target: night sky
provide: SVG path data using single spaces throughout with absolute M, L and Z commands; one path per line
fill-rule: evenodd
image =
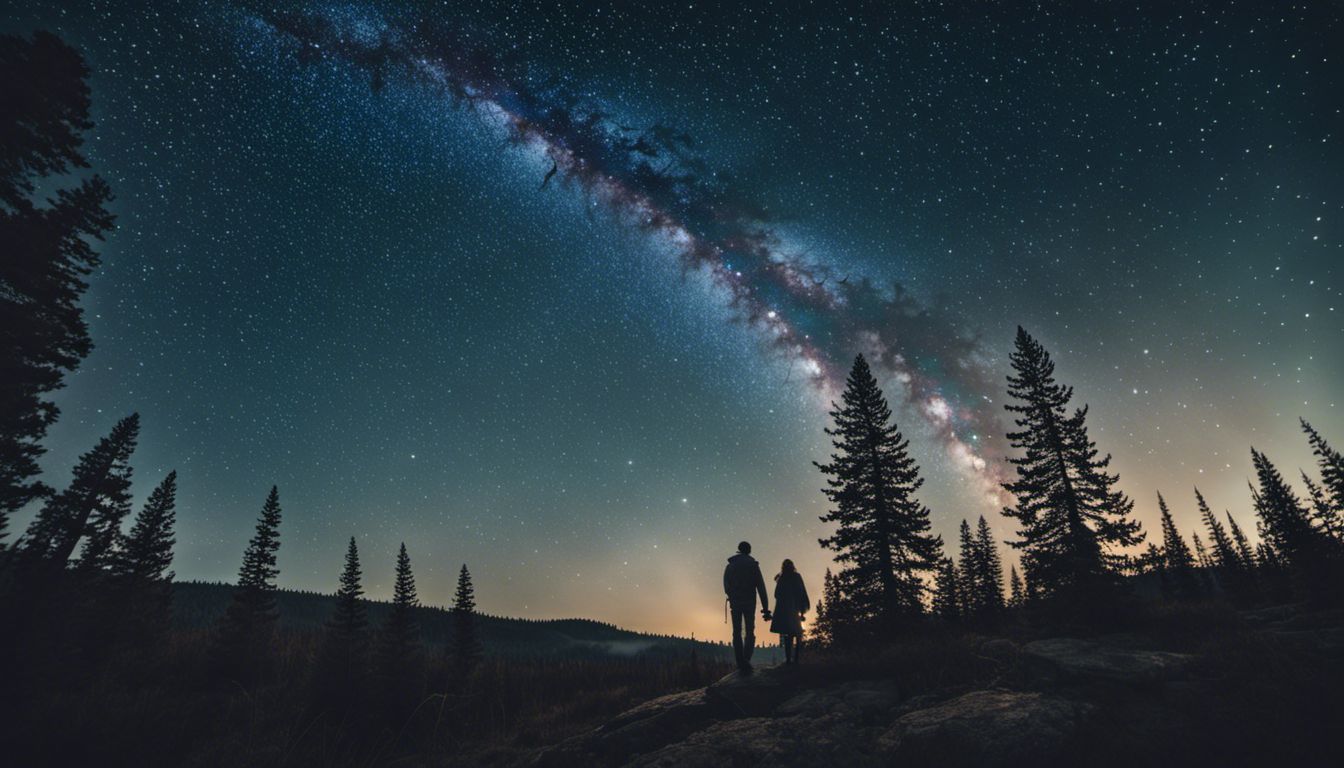
M 48 482 L 63 484 L 76 457 L 133 409 L 144 419 L 135 465 L 138 500 L 171 468 L 180 471 L 178 578 L 231 581 L 269 485 L 279 484 L 284 511 L 281 586 L 333 591 L 348 536 L 358 537 L 372 596 L 389 596 L 395 546 L 406 541 L 425 602 L 446 604 L 458 566 L 469 563 L 483 611 L 531 617 L 586 616 L 645 630 L 722 637 L 722 560 L 746 537 L 769 572 L 792 556 L 815 593 L 829 556 L 817 546 L 827 406 L 855 353 L 870 355 L 928 479 L 922 496 L 946 540 L 963 518 L 984 514 L 1006 536 L 994 483 L 1003 471 L 1003 380 L 1015 327 L 1021 323 L 1051 350 L 1150 531 L 1161 489 L 1187 534 L 1196 522 L 1192 485 L 1253 529 L 1247 486 L 1252 443 L 1292 475 L 1312 462 L 1297 417 L 1343 444 L 1344 68 L 1339 4 L 1060 4 L 1024 11 L 1018 5 L 677 3 L 447 3 L 430 8 L 319 3 L 276 17 L 259 4 L 150 2 L 7 5 L 4 31 L 52 30 L 83 51 L 94 70 L 91 162 L 114 186 L 119 223 L 85 302 L 96 349 L 57 398 L 64 414 L 49 436 Z

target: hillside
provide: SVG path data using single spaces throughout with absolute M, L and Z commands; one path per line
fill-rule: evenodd
M 1344 613 L 1282 606 L 1233 614 L 1223 607 L 1156 607 L 1153 618 L 1131 632 L 1066 637 L 1018 624 L 991 635 L 942 629 L 891 640 L 884 648 L 863 654 L 818 653 L 800 667 L 766 667 L 750 678 L 733 673 L 706 688 L 670 694 L 641 704 L 595 729 L 520 759 L 517 764 L 540 768 L 578 765 L 672 767 L 747 765 L 806 766 L 1002 766 L 1080 765 L 1117 767 L 1188 765 L 1340 765 L 1344 752 L 1336 734 L 1344 706 Z
M 732 660 L 731 646 L 677 637 L 642 633 L 587 619 L 534 620 L 478 615 L 479 632 L 488 654 L 512 658 L 552 658 L 587 659 L 644 657 L 649 658 L 687 657 L 694 650 L 702 660 Z M 228 584 L 179 582 L 174 584 L 174 621 L 179 629 L 198 629 L 212 626 L 225 611 L 233 588 Z M 335 602 L 332 595 L 286 590 L 278 590 L 277 600 L 282 628 L 300 631 L 317 631 L 331 614 Z M 442 608 L 421 607 L 415 610 L 426 642 L 432 644 L 446 643 L 451 627 L 451 614 Z M 372 626 L 379 626 L 389 608 L 389 603 L 364 600 Z M 774 649 L 761 649 L 762 660 L 774 661 Z

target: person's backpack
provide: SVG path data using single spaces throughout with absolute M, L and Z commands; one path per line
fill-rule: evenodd
M 737 558 L 730 561 L 728 569 L 727 581 L 729 596 L 736 599 L 745 599 L 751 597 L 755 591 L 755 573 L 754 562 L 747 558 Z

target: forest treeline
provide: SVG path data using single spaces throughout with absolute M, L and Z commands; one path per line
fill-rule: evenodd
M 730 645 L 672 635 L 625 630 L 614 624 L 586 619 L 532 619 L 498 616 L 478 612 L 475 618 L 478 637 L 486 655 L 518 659 L 544 659 L 594 660 L 638 653 L 650 657 L 688 657 L 693 648 L 705 660 L 731 657 Z M 177 580 L 172 585 L 172 625 L 175 630 L 197 631 L 214 627 L 231 602 L 233 584 Z M 278 631 L 316 632 L 322 629 L 333 612 L 336 598 L 333 593 L 290 589 L 283 586 L 277 589 Z M 454 618 L 450 606 L 442 608 L 425 603 L 412 611 L 427 645 L 447 644 L 453 633 Z M 389 602 L 364 599 L 369 624 L 379 625 L 391 609 Z
M 1017 527 L 1007 545 L 1021 556 L 1005 577 L 997 541 L 986 518 L 961 522 L 957 556 L 931 531 L 930 512 L 916 497 L 924 479 L 864 357 L 856 358 L 829 431 L 836 452 L 817 467 L 828 477 L 825 492 L 833 507 L 821 520 L 836 524 L 836 532 L 819 543 L 834 552 L 839 571 L 826 571 L 813 640 L 837 647 L 872 641 L 932 617 L 949 622 L 991 623 L 1007 610 L 1028 609 L 1077 622 L 1114 615 L 1117 605 L 1131 598 L 1135 581 L 1155 580 L 1165 600 L 1226 600 L 1238 606 L 1301 601 L 1320 606 L 1337 606 L 1344 597 L 1344 457 L 1304 419 L 1299 423 L 1317 461 L 1318 477 L 1300 472 L 1306 495 L 1301 497 L 1266 454 L 1249 449 L 1256 475 L 1249 492 L 1258 540 L 1254 546 L 1231 512 L 1214 513 L 1197 487 L 1191 490 L 1201 527 L 1187 538 L 1178 530 L 1165 497 L 1157 493 L 1161 525 L 1152 542 L 1132 515 L 1134 502 L 1117 488 L 1118 477 L 1087 432 L 1088 406 L 1072 407 L 1072 388 L 1056 381 L 1051 356 L 1038 341 L 1019 327 L 1007 382 L 1014 427 L 1008 434 L 1016 477 L 1002 486 L 1014 501 L 1002 514 Z

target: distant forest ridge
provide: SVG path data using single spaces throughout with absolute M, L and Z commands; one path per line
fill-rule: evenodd
M 476 625 L 486 654 L 517 658 L 550 657 L 580 659 L 647 657 L 651 658 L 688 657 L 693 650 L 702 661 L 732 659 L 731 646 L 686 638 L 642 633 L 587 619 L 530 620 L 477 614 Z M 216 625 L 225 612 L 235 588 L 230 584 L 189 581 L 173 583 L 173 624 L 182 630 L 208 630 Z M 326 594 L 282 589 L 275 592 L 281 630 L 319 632 L 335 611 L 335 596 Z M 419 605 L 413 610 L 425 643 L 441 646 L 448 642 L 452 631 L 452 614 L 448 609 Z M 365 605 L 371 626 L 380 626 L 392 608 L 389 602 L 360 600 Z

